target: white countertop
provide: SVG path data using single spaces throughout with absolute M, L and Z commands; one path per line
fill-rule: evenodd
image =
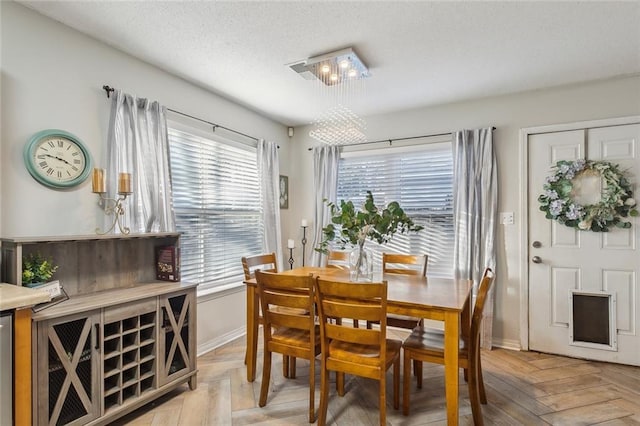
M 8 310 L 27 307 L 49 301 L 50 297 L 49 293 L 45 291 L 23 287 L 12 284 L 0 283 L 0 310 Z

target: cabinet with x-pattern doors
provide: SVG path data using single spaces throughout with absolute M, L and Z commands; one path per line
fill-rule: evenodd
M 92 311 L 44 321 L 39 324 L 36 335 L 37 343 L 37 367 L 38 375 L 36 392 L 38 396 L 36 410 L 39 414 L 37 424 L 54 424 L 83 425 L 99 416 L 99 385 L 98 376 L 100 356 L 97 333 L 100 322 L 100 310 Z

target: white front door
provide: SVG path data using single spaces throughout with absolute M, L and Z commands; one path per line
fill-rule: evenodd
M 576 230 L 549 219 L 539 209 L 538 197 L 542 192 L 546 177 L 552 173 L 551 167 L 559 160 L 583 159 L 607 161 L 618 165 L 629 174 L 630 180 L 634 185 L 634 198 L 640 199 L 640 124 L 634 124 L 528 135 L 528 203 L 529 231 L 528 236 L 529 282 L 529 349 L 588 359 L 636 365 L 640 365 L 640 251 L 640 220 L 629 217 L 632 227 L 628 229 L 615 228 L 606 233 Z M 578 313 L 574 318 L 574 310 L 579 308 L 581 302 L 571 303 L 570 294 L 573 288 L 587 295 L 614 295 L 601 300 L 615 300 L 615 304 L 606 304 L 611 315 L 610 323 L 616 325 L 610 334 L 611 344 L 594 343 L 582 337 L 577 342 L 573 332 L 585 322 L 584 311 L 580 320 Z M 595 328 L 604 321 L 601 313 L 594 312 Z M 587 310 L 587 321 L 591 319 Z

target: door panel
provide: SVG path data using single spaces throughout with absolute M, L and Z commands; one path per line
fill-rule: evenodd
M 640 175 L 640 160 L 639 155 L 640 125 L 619 126 L 530 135 L 528 140 L 529 158 L 529 186 L 528 190 L 529 218 L 528 253 L 531 260 L 535 255 L 541 259 L 540 263 L 529 262 L 529 349 L 577 357 L 639 365 L 640 340 L 635 326 L 640 319 L 638 308 L 640 301 L 638 278 L 640 271 L 640 254 L 637 248 L 640 222 L 635 218 L 629 218 L 633 227 L 626 229 L 616 228 L 607 233 L 579 231 L 545 218 L 537 200 L 547 176 L 551 175 L 551 167 L 558 161 L 582 158 L 607 161 L 620 165 L 621 169 L 627 171 L 634 184 Z M 593 292 L 615 292 L 617 301 L 614 314 L 617 324 L 618 351 L 571 345 L 569 327 L 573 313 L 569 294 L 571 289 Z M 640 199 L 637 183 L 634 188 L 635 199 Z M 533 245 L 534 240 L 540 242 L 539 248 Z

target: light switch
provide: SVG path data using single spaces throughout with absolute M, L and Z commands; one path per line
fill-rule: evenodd
M 500 223 L 504 225 L 513 225 L 514 223 L 514 212 L 501 212 L 500 215 Z

